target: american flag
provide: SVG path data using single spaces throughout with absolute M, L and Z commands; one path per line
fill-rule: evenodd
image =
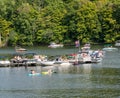
M 80 46 L 79 40 L 75 41 L 75 46 L 78 47 Z

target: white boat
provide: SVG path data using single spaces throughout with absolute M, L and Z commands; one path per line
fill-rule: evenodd
M 118 48 L 112 47 L 106 47 L 101 50 L 106 51 L 113 51 L 118 50 Z
M 70 65 L 72 64 L 68 61 L 63 61 L 57 60 L 59 61 L 56 60 L 52 60 L 54 61 L 41 61 L 41 65 L 43 66 L 47 66 L 60 65 Z
M 77 59 L 78 57 L 78 62 L 81 63 L 91 63 L 92 61 L 92 59 L 89 53 L 90 52 L 80 52 L 76 55 L 78 56 Z
M 120 46 L 120 40 L 118 40 L 115 42 L 115 46 Z
M 39 65 L 44 66 L 50 66 L 54 65 L 55 61 L 42 61 L 40 62 L 41 64 Z
M 10 61 L 8 60 L 0 60 L 0 67 L 5 67 L 10 66 Z
M 69 65 L 73 64 L 68 61 L 56 61 L 55 60 L 54 65 L 63 65 L 61 66 Z
M 47 66 L 60 65 L 71 65 L 71 63 L 67 62 L 62 61 L 64 62 L 54 61 L 41 61 L 41 65 L 43 66 Z
M 102 60 L 104 56 L 104 52 L 101 50 L 96 50 L 91 53 L 93 54 L 90 54 L 92 58 L 92 62 L 95 63 L 100 63 Z
M 57 44 L 53 42 L 47 47 L 54 48 L 63 47 L 65 45 L 61 44 Z
M 5 59 L 8 57 L 0 56 L 0 67 L 6 67 L 10 66 L 11 63 L 10 62 L 8 59 Z
M 102 62 L 103 57 L 102 59 L 102 57 L 98 57 L 96 58 L 92 58 L 92 63 L 98 63 Z
M 68 66 L 73 64 L 69 62 L 68 62 L 63 62 L 59 65 L 64 66 Z
M 27 49 L 19 47 L 16 46 L 15 49 L 16 52 L 23 52 L 27 51 Z
M 102 61 L 103 55 L 103 51 L 99 51 L 101 50 L 97 51 L 93 51 L 92 53 L 88 51 L 89 52 L 80 52 L 76 55 L 73 55 L 73 57 L 70 57 L 73 59 L 69 59 L 69 62 L 75 64 L 79 64 L 83 63 L 81 64 L 86 63 L 98 63 Z
M 90 50 L 91 46 L 89 43 L 86 44 L 80 49 L 85 52 L 86 50 L 86 52 Z
M 69 59 L 69 62 L 76 65 L 77 64 L 90 63 L 92 62 L 92 58 L 89 53 L 90 52 L 80 52 L 76 54 L 73 58 L 74 59 Z

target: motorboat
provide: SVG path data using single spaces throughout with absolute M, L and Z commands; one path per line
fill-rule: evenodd
M 0 67 L 5 67 L 10 66 L 10 61 L 8 60 L 0 60 Z
M 7 59 L 5 58 L 7 57 L 1 56 L 0 57 L 0 67 L 6 67 L 10 66 L 10 61 Z
M 73 64 L 68 61 L 56 61 L 55 60 L 54 65 L 63 65 L 61 66 L 69 65 Z
M 16 52 L 23 52 L 27 51 L 27 49 L 19 47 L 16 46 L 15 49 Z
M 88 43 L 87 43 L 80 49 L 83 51 L 89 51 L 91 47 L 92 46 Z
M 115 42 L 115 46 L 120 46 L 120 40 L 118 40 Z
M 41 61 L 40 64 L 42 66 L 50 66 L 54 65 L 55 61 Z
M 68 61 L 56 61 L 52 60 L 54 61 L 41 61 L 41 66 L 48 66 L 61 65 L 70 65 L 72 64 Z
M 113 51 L 118 50 L 118 48 L 112 47 L 106 47 L 101 50 L 106 51 Z
M 53 42 L 51 43 L 50 44 L 48 47 L 53 48 L 63 47 L 65 45 L 61 44 L 57 44 Z
M 105 51 L 115 51 L 119 49 L 115 47 L 114 47 L 110 44 L 106 44 L 102 50 Z
M 63 57 L 56 57 L 52 60 L 49 60 L 41 61 L 41 65 L 43 66 L 47 66 L 60 65 L 71 65 L 71 63 L 66 59 L 61 58 Z
M 29 66 L 27 65 L 33 66 L 37 64 L 37 59 L 33 58 L 35 54 L 36 56 L 36 53 L 27 53 L 23 54 L 25 53 L 18 53 L 20 52 L 13 54 L 12 58 L 10 60 L 11 64 L 16 66 L 20 65 L 20 66 L 24 65 Z
M 82 51 L 78 53 L 74 56 L 73 56 L 72 60 L 70 57 L 69 62 L 73 64 L 77 64 L 90 63 L 92 62 L 92 58 L 89 53 L 90 52 L 82 52 Z
M 90 51 L 86 52 L 84 52 L 82 51 L 78 53 L 75 55 L 70 55 L 69 60 L 69 62 L 75 64 L 75 65 L 78 64 L 91 63 L 100 63 L 101 62 L 104 55 L 104 52 L 101 50 L 98 50 L 94 51 L 88 52 Z

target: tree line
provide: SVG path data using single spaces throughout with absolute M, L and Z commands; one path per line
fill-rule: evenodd
M 5 0 L 0 0 L 0 8 L 1 6 L 0 13 L 0 46 L 6 46 L 19 45 L 30 46 L 37 45 L 48 44 L 51 42 L 61 43 L 68 44 L 74 43 L 77 39 L 78 40 L 82 43 L 87 43 L 85 42 L 94 43 L 114 43 L 115 41 L 120 39 L 120 1 L 118 0 L 9 0 L 11 1 Z

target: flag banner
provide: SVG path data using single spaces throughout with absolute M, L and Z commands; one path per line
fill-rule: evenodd
M 80 46 L 79 40 L 75 41 L 75 46 L 78 47 Z

